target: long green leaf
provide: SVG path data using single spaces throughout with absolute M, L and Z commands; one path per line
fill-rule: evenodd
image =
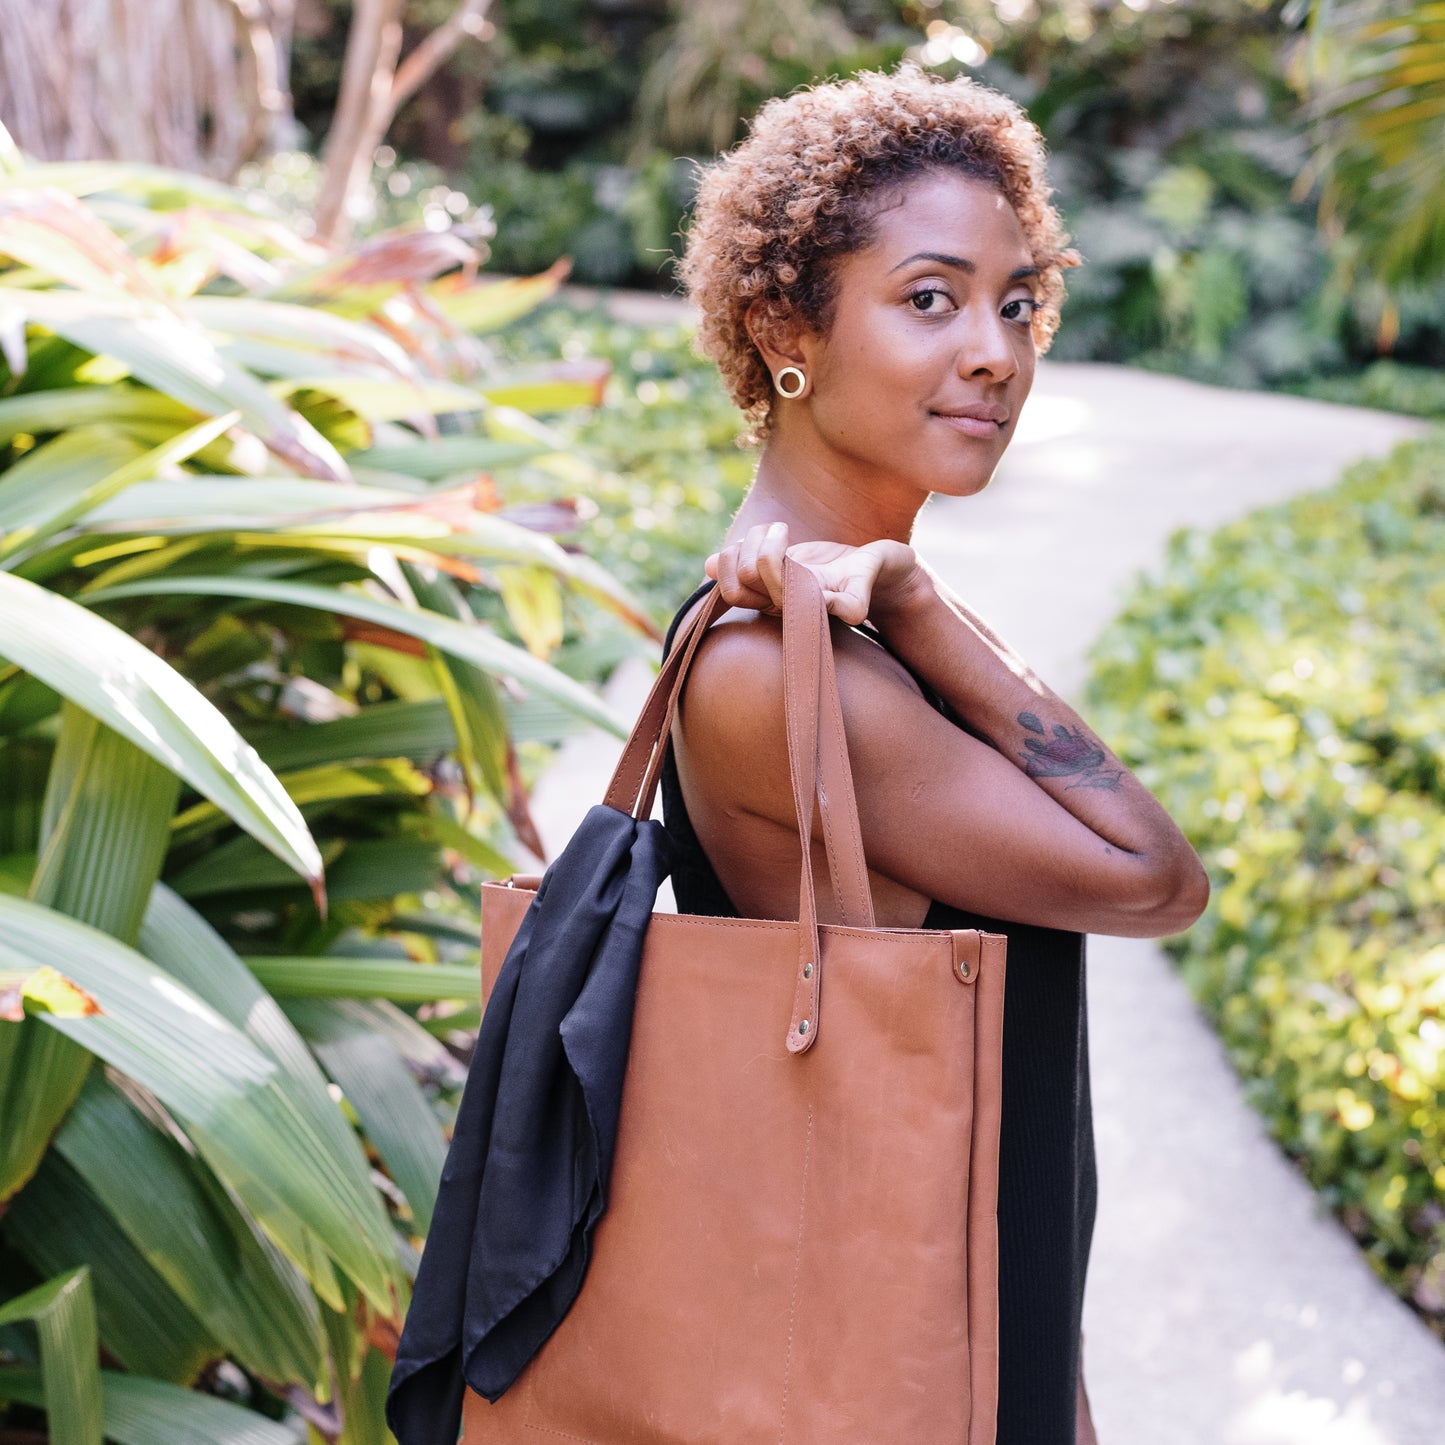
M 477 966 L 466 964 L 418 964 L 370 958 L 330 957 L 247 957 L 247 965 L 269 992 L 284 998 L 380 998 L 402 1003 L 420 1003 L 454 999 L 480 998 L 480 979 Z
M 354 762 L 398 756 L 419 764 L 432 761 L 456 747 L 456 734 L 444 699 L 438 698 L 420 701 L 391 701 L 367 706 L 353 716 L 320 723 L 269 728 L 251 735 L 253 745 L 274 771 L 283 772 L 332 763 Z M 560 714 L 573 721 L 571 714 Z
M 562 260 L 537 275 L 499 279 L 478 277 L 468 282 L 455 272 L 431 284 L 426 290 L 432 304 L 442 311 L 453 324 L 475 333 L 494 331 L 523 316 L 554 295 L 570 268 L 570 262 Z
M 331 764 L 287 774 L 281 780 L 297 806 L 308 809 L 313 820 L 326 811 L 326 805 L 363 797 L 400 799 L 426 797 L 433 789 L 432 781 L 404 760 L 393 759 L 355 765 Z M 191 842 L 224 824 L 225 815 L 211 803 L 200 803 L 176 816 L 171 837 L 175 843 Z
M 64 973 L 93 994 L 103 1012 L 79 1019 L 44 1013 L 42 1019 L 151 1091 L 181 1120 L 200 1151 L 282 1248 L 294 1249 L 297 1225 L 309 1233 L 384 1313 L 391 1314 L 397 1279 L 384 1218 L 374 1193 L 358 1191 L 354 1177 L 332 1151 L 317 1153 L 313 1122 L 301 1112 L 292 1093 L 281 1087 L 276 1063 L 184 983 L 110 937 L 37 905 L 0 896 L 0 968 L 63 961 Z M 312 1258 L 292 1258 L 311 1277 Z
M 151 1261 L 118 1227 L 95 1192 L 55 1150 L 51 1150 L 36 1175 L 15 1200 L 6 1217 L 6 1239 L 38 1270 L 46 1274 L 85 1265 L 90 1269 L 100 1339 L 111 1356 L 129 1370 L 182 1384 L 192 1384 L 204 1367 L 222 1357 L 225 1349 L 153 1266 Z
M 120 194 L 162 204 L 145 212 L 154 221 L 156 211 L 184 204 L 205 207 L 209 212 L 228 213 L 237 225 L 252 221 L 262 224 L 279 214 L 263 193 L 229 186 L 199 174 L 159 165 L 133 161 L 29 161 L 21 177 L 26 184 L 57 187 L 80 197 L 94 197 L 97 206 L 102 196 Z M 281 230 L 278 237 L 297 245 L 293 232 Z
M 143 449 L 125 434 L 110 426 L 76 426 L 25 453 L 0 475 L 0 528 L 8 542 L 17 528 L 31 528 L 68 504 L 71 498 L 83 495 L 110 472 L 141 454 Z
M 296 999 L 287 1004 L 287 1015 L 302 1033 L 357 1114 L 361 1126 L 412 1209 L 412 1234 L 423 1238 L 429 1231 L 446 1149 L 439 1120 L 388 1037 L 378 1030 L 371 1005 L 352 999 Z
M 267 476 L 239 478 L 233 476 L 197 474 L 184 479 L 144 481 L 93 509 L 87 516 L 88 530 L 129 533 L 185 534 L 204 527 L 217 532 L 278 525 L 319 524 L 357 512 L 370 512 L 416 504 L 416 494 L 387 488 Z
M 499 515 L 477 510 L 467 498 L 449 495 L 420 497 L 393 489 L 268 479 L 240 480 L 207 476 L 179 482 L 143 482 L 97 507 L 87 516 L 88 526 L 95 531 L 179 536 L 242 533 L 249 543 L 299 546 L 353 543 L 357 550 L 373 546 L 420 549 L 441 555 L 533 564 L 567 578 L 576 588 L 652 635 L 657 630 L 638 600 L 589 557 L 563 549 L 554 539 Z
M 359 415 L 370 420 L 397 420 L 419 415 L 477 411 L 486 405 L 485 396 L 477 389 L 435 380 L 410 381 L 335 373 L 318 373 L 314 371 L 271 383 L 269 388 L 275 396 L 286 397 L 302 389 L 315 390 L 336 398 Z
M 216 418 L 211 418 L 112 468 L 85 485 L 65 489 L 53 488 L 44 507 L 34 509 L 28 518 L 0 541 L 0 557 L 8 557 L 22 548 L 32 548 L 131 485 L 177 465 L 195 454 L 224 432 L 240 415 L 233 411 Z
M 444 652 L 475 663 L 488 672 L 510 678 L 560 702 L 621 738 L 629 731 L 623 721 L 592 692 L 545 663 L 482 628 L 433 613 L 410 609 L 358 593 L 300 583 L 248 576 L 149 578 L 86 594 L 88 604 L 138 596 L 199 595 L 240 597 L 297 605 L 354 617 L 427 642 Z
M 473 664 L 435 652 L 439 683 L 456 731 L 459 757 L 469 778 L 505 807 L 510 800 L 510 780 L 508 767 L 511 745 L 501 693 L 492 677 Z M 429 577 L 423 570 L 406 564 L 403 571 L 418 603 L 429 610 L 464 620 L 471 617 L 466 603 L 450 579 L 437 574 Z
M 90 1053 L 32 1016 L 17 1022 L 0 1021 L 0 1205 L 9 1199 L 33 1176 L 52 1137 L 80 1089 L 93 1063 Z
M 212 704 L 161 659 L 113 625 L 75 603 L 23 579 L 0 573 L 0 652 L 181 776 L 317 888 L 321 873 L 320 856 L 300 814 L 269 769 Z
M 328 763 L 358 763 L 378 757 L 406 757 L 414 763 L 428 763 L 457 746 L 457 734 L 445 698 L 424 698 L 413 701 L 378 702 L 345 719 L 271 728 L 249 735 L 254 748 L 277 774 Z M 585 725 L 574 713 L 547 698 L 502 698 L 509 734 L 515 742 L 557 743 L 580 732 Z
M 0 399 L 0 443 L 9 443 L 18 434 L 38 436 L 89 426 L 123 426 L 132 422 L 160 422 L 183 428 L 199 420 L 196 410 L 150 389 L 127 382 L 104 385 L 93 384 L 28 392 Z
M 141 749 L 70 702 L 66 702 L 46 799 L 41 850 L 29 897 L 133 945 L 170 841 L 170 825 L 178 790 L 177 777 Z
M 497 440 L 486 436 L 448 435 L 433 440 L 379 445 L 349 454 L 348 461 L 353 467 L 400 473 L 428 481 L 437 481 L 460 474 L 488 472 L 530 460 L 545 454 L 547 447 L 540 442 L 529 440 Z
M 529 413 L 565 411 L 580 407 L 601 405 L 608 372 L 606 364 L 593 361 L 574 365 L 564 362 L 484 383 L 478 389 L 490 404 L 510 406 Z
M 246 426 L 303 474 L 343 481 L 349 480 L 348 468 L 334 447 L 311 424 L 269 392 L 263 383 L 224 358 L 198 325 L 189 324 L 171 308 L 136 301 L 103 299 L 88 295 L 0 286 L 0 302 L 95 355 L 115 356 L 139 380 L 208 417 L 238 409 Z
M 304 1423 L 293 1417 L 293 1423 L 275 1422 L 232 1403 L 160 1381 L 102 1370 L 100 1376 L 105 1439 L 117 1445 L 306 1445 L 307 1434 Z M 0 1398 L 38 1406 L 44 1403 L 44 1392 L 39 1371 L 21 1367 L 0 1368 Z
M 82 1267 L 60 1276 L 0 1306 L 0 1325 L 33 1319 L 40 1338 L 41 1387 L 32 1403 L 43 1405 L 47 1413 L 50 1438 L 54 1445 L 102 1445 L 102 1410 L 95 1313 L 88 1270 Z
M 354 321 L 319 308 L 242 296 L 196 295 L 185 300 L 184 311 L 212 332 L 272 342 L 280 342 L 316 366 L 318 356 L 384 370 L 401 379 L 420 375 L 404 348 L 377 326 Z
M 143 1118 L 112 1085 L 93 1073 L 57 1136 L 54 1148 L 86 1183 L 120 1231 L 224 1349 L 248 1369 L 271 1381 L 311 1388 L 320 1376 L 323 1343 L 315 1301 L 300 1273 L 261 1236 L 207 1166 Z
M 369 1167 L 356 1136 L 328 1092 L 327 1083 L 311 1052 L 280 1008 L 230 947 L 197 913 L 168 887 L 155 888 L 141 933 L 141 944 L 147 955 L 202 998 L 274 1062 L 280 1071 L 277 1086 L 285 1101 L 289 1128 L 311 1161 L 310 1168 L 332 1199 L 336 1213 L 355 1239 L 372 1250 L 375 1259 L 393 1268 L 390 1226 L 370 1178 Z
M 164 304 L 164 295 L 117 234 L 104 224 L 87 206 L 65 191 L 34 184 L 33 177 L 27 177 L 31 184 L 9 184 L 0 189 L 0 252 L 45 277 L 97 298 L 132 298 Z

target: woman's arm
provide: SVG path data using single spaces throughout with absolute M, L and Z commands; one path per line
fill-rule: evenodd
M 869 617 L 893 653 L 915 674 L 925 679 L 992 747 L 1097 837 L 1108 857 L 1118 856 L 1136 878 L 1138 908 L 1165 932 L 1177 932 L 1195 922 L 1208 900 L 1210 883 L 1197 854 L 1163 807 L 1075 712 L 929 568 L 918 558 L 914 583 L 873 599 Z
M 937 690 L 988 742 L 955 727 L 926 703 L 907 674 L 864 638 L 845 631 L 836 638 L 837 673 L 869 867 L 908 889 L 992 916 L 1090 932 L 1152 937 L 1179 931 L 1195 921 L 1208 899 L 1208 881 L 1197 855 L 1157 801 L 1052 691 L 900 542 L 877 542 L 860 549 L 822 542 L 787 545 L 785 528 L 755 529 L 707 563 L 729 603 L 767 613 L 780 611 L 783 550 L 818 572 L 830 610 L 851 623 L 869 616 L 898 659 Z M 794 828 L 781 734 L 781 657 L 777 621 L 759 617 L 749 624 L 722 624 L 701 646 L 688 687 L 693 700 L 686 744 L 706 814 L 718 820 L 713 843 L 737 879 L 759 841 L 729 858 L 731 841 L 755 818 Z

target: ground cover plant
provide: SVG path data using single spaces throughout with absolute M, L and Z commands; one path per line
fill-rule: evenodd
M 1357 464 L 1334 489 L 1256 513 L 1211 535 L 1179 533 L 1159 574 L 1144 581 L 1094 650 L 1088 701 L 1101 731 L 1180 822 L 1208 865 L 1215 891 L 1203 920 L 1168 946 L 1193 994 L 1217 1026 L 1250 1099 L 1277 1139 L 1360 1242 L 1372 1267 L 1445 1339 L 1445 436 L 1401 446 L 1388 460 Z

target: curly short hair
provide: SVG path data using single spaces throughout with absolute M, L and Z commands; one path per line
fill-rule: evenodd
M 700 314 L 696 348 L 716 363 L 731 396 L 752 425 L 743 442 L 762 441 L 771 429 L 773 380 L 745 325 L 746 312 L 761 298 L 765 322 L 800 319 L 816 334 L 827 334 L 837 298 L 834 260 L 871 244 L 877 189 L 935 169 L 952 170 L 994 184 L 1015 209 L 1040 277 L 1034 336 L 1041 354 L 1056 332 L 1064 290 L 1062 270 L 1081 261 L 1048 197 L 1042 134 L 1013 99 L 964 75 L 948 81 L 907 62 L 893 72 L 865 71 L 769 100 L 753 119 L 747 137 L 703 171 L 678 273 Z

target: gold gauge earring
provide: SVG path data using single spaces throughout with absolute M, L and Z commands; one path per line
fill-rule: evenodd
M 806 376 L 799 367 L 789 365 L 782 368 L 775 378 L 775 388 L 781 396 L 790 399 L 795 399 L 801 395 L 806 386 Z M 782 382 L 791 374 L 796 380 L 796 387 L 792 390 L 786 390 Z

